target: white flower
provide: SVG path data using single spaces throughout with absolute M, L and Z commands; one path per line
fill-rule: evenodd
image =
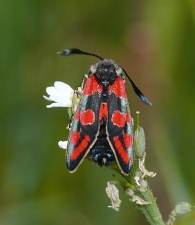
M 58 107 L 71 107 L 72 103 L 72 98 L 74 91 L 68 84 L 58 81 L 57 80 L 54 84 L 54 87 L 48 87 L 47 86 L 46 91 L 49 96 L 50 97 L 44 96 L 43 96 L 46 100 L 50 101 L 54 101 L 55 102 L 51 104 L 46 106 L 47 108 Z
M 67 142 L 69 141 L 59 141 L 58 144 L 59 147 L 63 149 L 66 149 L 67 147 Z

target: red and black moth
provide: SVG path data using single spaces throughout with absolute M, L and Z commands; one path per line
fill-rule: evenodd
M 59 53 L 60 55 L 65 56 L 73 54 L 83 54 L 97 57 L 100 61 L 91 67 L 83 90 L 82 95 L 75 114 L 72 121 L 66 152 L 66 161 L 67 167 L 70 172 L 75 172 L 78 167 L 86 156 L 93 162 L 101 166 L 109 166 L 116 160 L 120 169 L 123 174 L 128 175 L 133 165 L 134 158 L 133 141 L 133 133 L 132 122 L 129 105 L 126 92 L 124 73 L 127 77 L 136 93 L 144 103 L 151 104 L 148 100 L 136 86 L 123 68 L 116 64 L 113 60 L 104 59 L 98 55 L 82 51 L 77 48 L 67 49 Z

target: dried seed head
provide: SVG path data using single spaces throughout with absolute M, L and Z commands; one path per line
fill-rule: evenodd
M 119 191 L 115 185 L 110 182 L 107 182 L 106 192 L 108 197 L 110 198 L 112 205 L 107 207 L 114 209 L 115 211 L 119 211 L 121 200 L 119 198 Z

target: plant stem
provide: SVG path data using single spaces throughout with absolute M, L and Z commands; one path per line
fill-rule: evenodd
M 158 207 L 156 203 L 156 201 L 153 195 L 153 194 L 149 188 L 146 192 L 136 192 L 137 195 L 141 198 L 147 202 L 149 202 L 152 204 L 144 205 L 139 205 L 138 208 L 142 210 L 142 211 L 146 217 L 148 221 L 151 225 L 165 225 L 165 223 L 163 222 L 161 214 Z
M 147 219 L 148 222 L 152 225 L 165 225 L 165 224 L 162 219 L 162 216 L 158 207 L 155 197 L 154 197 L 152 192 L 149 187 L 148 185 L 147 190 L 143 191 L 141 191 L 137 188 L 133 178 L 132 175 L 126 176 L 120 173 L 122 172 L 118 171 L 117 172 L 124 177 L 127 182 L 122 182 L 117 179 L 117 182 L 121 184 L 125 190 L 126 189 L 129 187 L 133 187 L 132 190 L 133 190 L 135 195 L 141 197 L 139 198 L 151 204 L 138 204 L 137 202 L 137 207 L 142 211 Z

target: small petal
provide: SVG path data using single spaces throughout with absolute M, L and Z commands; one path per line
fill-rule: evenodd
M 52 104 L 45 106 L 48 108 L 61 107 L 67 107 L 58 103 L 52 103 Z
M 54 83 L 54 87 L 58 90 L 57 91 L 63 95 L 66 95 L 67 91 L 69 94 L 69 92 L 73 92 L 74 90 L 67 84 L 63 82 L 57 81 Z
M 53 101 L 54 103 L 47 105 L 47 108 L 58 107 L 71 107 L 72 101 L 72 94 L 74 91 L 70 86 L 62 82 L 58 81 L 57 80 L 54 84 L 54 87 L 48 87 L 47 86 L 46 91 L 49 96 L 50 97 L 44 96 L 43 97 L 43 98 L 49 101 Z
M 144 200 L 139 197 L 140 196 L 135 195 L 133 190 L 129 188 L 128 188 L 125 190 L 126 194 L 130 196 L 130 199 L 129 200 L 136 203 L 136 204 L 141 205 L 146 205 L 151 204 L 151 203 Z
M 58 102 L 63 105 L 69 105 L 71 104 L 71 99 L 65 96 L 52 96 L 49 98 L 53 101 Z M 63 106 L 65 107 L 67 106 Z
M 52 100 L 48 97 L 43 95 L 43 98 L 49 101 L 54 101 Z
M 59 141 L 58 144 L 59 147 L 63 149 L 66 149 L 67 147 L 67 142 L 69 141 Z
M 150 172 L 146 169 L 144 163 L 145 165 L 146 151 L 143 155 L 143 158 L 142 159 L 138 159 L 139 163 L 139 168 L 142 173 L 143 173 L 142 178 L 142 180 L 145 176 L 152 177 L 156 176 L 156 173 L 152 172 Z
M 55 88 L 56 87 L 47 87 L 46 90 L 47 94 L 51 96 L 58 96 L 59 95 Z

